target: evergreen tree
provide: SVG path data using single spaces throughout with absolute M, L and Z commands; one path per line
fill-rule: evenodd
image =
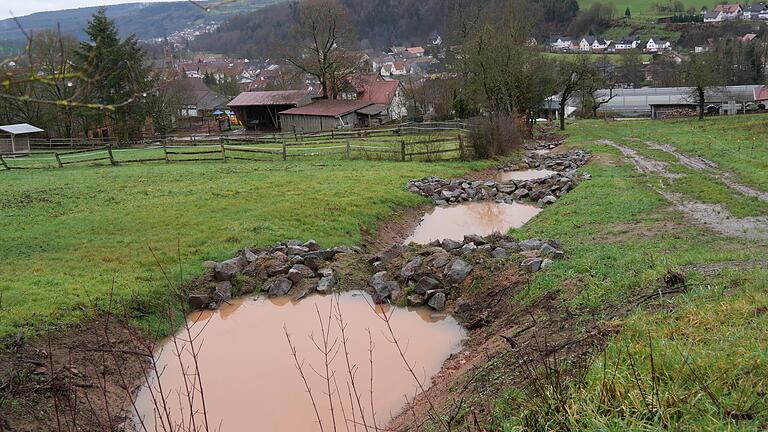
M 208 86 L 214 86 L 218 83 L 214 75 L 207 71 L 206 71 L 203 77 L 203 83 L 207 85 Z
M 631 13 L 629 7 L 627 7 L 625 11 L 624 15 L 626 19 L 631 19 Z
M 115 23 L 106 17 L 104 8 L 100 8 L 94 14 L 84 30 L 89 40 L 80 43 L 75 53 L 75 69 L 82 77 L 85 83 L 84 92 L 89 103 L 103 107 L 100 113 L 87 112 L 82 114 L 87 120 L 84 126 L 85 131 L 95 126 L 99 127 L 108 122 L 115 127 L 119 137 L 131 137 L 141 130 L 140 126 L 147 114 L 142 100 L 150 86 L 149 69 L 146 63 L 146 54 L 138 45 L 136 38 L 132 35 L 121 41 Z

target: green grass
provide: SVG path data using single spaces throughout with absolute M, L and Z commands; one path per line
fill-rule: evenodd
M 666 4 L 665 0 L 619 0 L 613 1 L 591 0 L 579 0 L 579 5 L 580 9 L 587 9 L 592 5 L 599 2 L 606 3 L 611 3 L 615 6 L 617 15 L 623 18 L 626 8 L 629 8 L 633 16 L 637 16 L 645 13 L 654 12 L 654 5 L 659 4 Z M 710 8 L 714 7 L 714 2 L 698 0 L 682 0 L 686 8 L 694 7 L 698 10 L 705 5 Z M 672 15 L 671 13 L 667 15 Z
M 667 299 L 654 309 L 636 308 L 628 317 L 609 326 L 623 329 L 596 358 L 584 381 L 572 382 L 561 405 L 551 406 L 519 389 L 510 389 L 494 403 L 493 430 L 513 431 L 546 428 L 550 430 L 755 430 L 768 421 L 768 405 L 764 396 L 768 390 L 768 339 L 763 337 L 768 321 L 768 270 L 757 267 L 738 269 L 728 266 L 712 275 L 693 270 L 691 266 L 731 261 L 768 260 L 768 246 L 763 242 L 728 238 L 694 226 L 649 187 L 662 179 L 638 173 L 614 148 L 595 143 L 606 138 L 641 150 L 643 145 L 627 136 L 669 143 L 686 152 L 700 154 L 738 172 L 742 180 L 752 179 L 754 187 L 765 188 L 764 179 L 749 174 L 765 164 L 767 148 L 756 145 L 763 135 L 761 117 L 734 118 L 661 122 L 576 122 L 570 129 L 570 144 L 590 149 L 598 157 L 583 169 L 593 176 L 522 228 L 513 232 L 522 238 L 535 237 L 560 239 L 569 257 L 538 275 L 528 289 L 515 300 L 524 302 L 550 291 L 558 291 L 581 320 L 597 320 L 607 304 L 625 304 L 643 293 L 650 293 L 663 286 L 662 277 L 670 269 L 688 274 L 690 291 Z M 670 183 L 676 191 L 693 197 L 719 203 L 747 214 L 765 212 L 765 203 L 745 204 L 744 198 L 683 167 L 670 167 L 688 173 L 684 180 Z M 677 159 L 654 150 L 645 150 L 641 153 L 675 165 Z M 753 150 L 750 158 L 732 150 L 734 145 Z
M 600 62 L 606 59 L 611 62 L 618 65 L 623 64 L 623 56 L 618 53 L 607 54 L 589 53 L 579 53 L 563 52 L 565 53 L 557 52 L 546 52 L 542 55 L 551 59 L 561 59 L 574 60 L 582 56 L 588 56 L 590 61 L 595 62 Z M 643 62 L 649 61 L 653 58 L 651 54 L 641 54 L 640 57 Z
M 459 163 L 413 163 L 313 160 L 296 162 L 209 162 L 181 164 L 144 164 L 114 167 L 73 166 L 62 169 L 0 172 L 0 230 L 3 234 L 0 244 L 0 291 L 3 297 L 0 312 L 0 337 L 19 331 L 36 333 L 55 325 L 75 323 L 87 317 L 94 304 L 104 309 L 114 277 L 116 300 L 130 300 L 135 318 L 140 321 L 156 319 L 165 291 L 160 272 L 148 248 L 153 247 L 165 267 L 176 268 L 177 242 L 185 277 L 200 273 L 202 260 L 227 258 L 245 245 L 264 245 L 286 238 L 315 239 L 325 246 L 360 243 L 361 229 L 374 229 L 377 220 L 392 213 L 395 207 L 422 204 L 424 199 L 403 190 L 406 180 L 427 175 L 457 175 L 473 164 Z

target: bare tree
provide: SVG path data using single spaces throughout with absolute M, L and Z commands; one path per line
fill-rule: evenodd
M 314 77 L 318 80 L 321 86 L 322 98 L 336 97 L 340 86 L 346 78 L 360 69 L 360 58 L 349 49 L 355 39 L 354 33 L 348 22 L 345 10 L 338 0 L 306 0 L 299 5 L 298 22 L 293 31 L 293 42 L 286 57 L 286 61 L 301 71 Z
M 705 112 L 706 94 L 714 87 L 720 86 L 723 82 L 722 75 L 717 67 L 718 63 L 714 53 L 701 53 L 699 54 L 693 54 L 688 58 L 684 60 L 681 66 L 682 72 L 687 85 L 692 87 L 691 97 L 695 102 L 697 106 L 698 116 L 699 120 L 703 120 Z
M 599 78 L 595 68 L 591 65 L 588 56 L 579 56 L 575 59 L 568 59 L 562 60 L 557 63 L 556 82 L 555 88 L 559 96 L 559 103 L 558 112 L 560 120 L 560 130 L 565 130 L 565 126 L 566 106 L 573 96 L 583 89 L 586 84 L 590 84 L 592 80 Z

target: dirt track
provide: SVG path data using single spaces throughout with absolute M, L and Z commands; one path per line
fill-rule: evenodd
M 697 225 L 702 226 L 725 235 L 750 240 L 768 240 L 768 216 L 762 216 L 738 218 L 733 216 L 723 205 L 703 203 L 680 194 L 664 190 L 662 186 L 650 185 L 653 189 L 663 196 Z M 599 143 L 611 146 L 617 149 L 634 164 L 638 171 L 645 174 L 652 174 L 671 179 L 682 175 L 668 172 L 666 163 L 639 155 L 634 149 L 621 145 L 609 140 L 603 140 Z M 687 167 L 701 171 L 714 169 L 717 165 L 702 158 L 687 156 L 675 150 L 671 146 L 653 144 L 653 148 L 665 151 L 676 156 L 681 163 Z M 730 186 L 736 191 L 750 196 L 763 195 L 768 199 L 768 195 L 732 181 L 737 187 Z M 727 176 L 732 174 L 718 171 L 720 176 Z M 754 193 L 744 193 L 745 189 Z

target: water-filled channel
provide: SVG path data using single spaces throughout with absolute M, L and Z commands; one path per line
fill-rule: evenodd
M 361 291 L 352 291 L 330 296 L 314 295 L 298 301 L 281 298 L 237 299 L 215 311 L 195 312 L 188 317 L 199 351 L 198 362 L 208 420 L 211 430 L 242 431 L 305 431 L 320 430 L 313 407 L 291 353 L 285 332 L 289 333 L 326 430 L 334 429 L 326 388 L 324 357 L 315 344 L 323 345 L 321 325 L 330 330 L 329 344 L 333 344 L 333 357 L 329 367 L 334 378 L 331 384 L 334 403 L 334 415 L 338 430 L 346 430 L 344 420 L 354 420 L 362 431 L 359 405 L 363 408 L 367 424 L 372 424 L 371 402 L 375 409 L 377 425 L 381 427 L 404 406 L 406 394 L 411 399 L 418 387 L 391 340 L 386 324 L 374 310 L 369 296 Z M 378 306 L 377 312 L 391 312 L 391 325 L 414 371 L 426 387 L 448 356 L 460 349 L 466 331 L 452 317 L 438 314 L 427 308 L 407 309 Z M 189 345 L 182 341 L 187 336 L 182 329 L 176 340 L 180 346 L 178 351 L 170 337 L 155 356 L 162 373 L 160 382 L 167 399 L 167 416 L 153 401 L 159 396 L 158 382 L 151 379 L 151 388 L 145 385 L 139 390 L 136 403 L 147 430 L 154 430 L 157 421 L 188 422 L 190 418 L 186 388 L 197 384 Z M 350 401 L 351 387 L 338 318 L 339 310 L 344 322 L 350 362 L 356 374 L 355 382 L 362 402 Z M 371 399 L 369 335 L 373 343 L 373 403 Z M 202 410 L 202 399 L 196 394 L 193 410 Z M 198 428 L 204 420 L 201 412 L 194 416 Z M 179 365 L 179 350 L 184 366 Z M 348 429 L 355 430 L 351 422 Z
M 548 177 L 557 173 L 554 171 L 543 169 L 529 169 L 531 170 L 511 171 L 501 171 L 497 176 L 497 180 L 503 182 L 513 180 L 529 180 L 543 178 Z

